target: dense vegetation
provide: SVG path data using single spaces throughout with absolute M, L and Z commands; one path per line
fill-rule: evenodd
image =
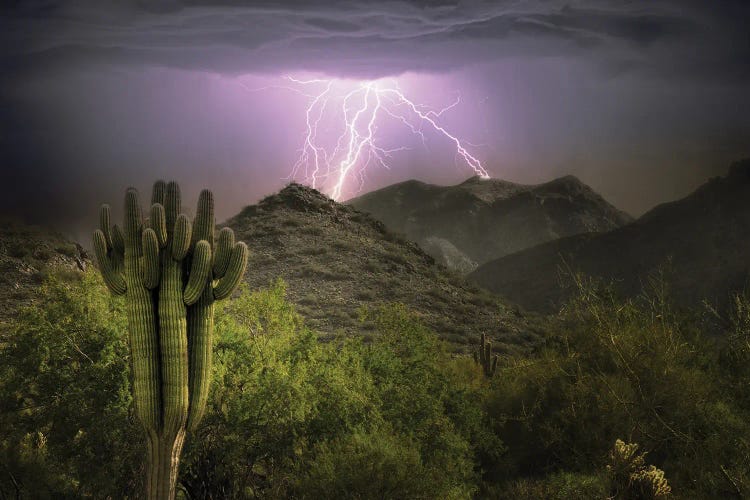
M 457 356 L 402 305 L 360 311 L 361 320 L 374 324 L 372 342 L 343 337 L 321 342 L 286 300 L 284 283 L 278 281 L 263 291 L 244 291 L 217 313 L 213 384 L 207 415 L 185 447 L 179 493 L 189 498 L 468 498 L 472 497 L 563 498 L 647 498 L 672 493 L 678 497 L 730 497 L 750 494 L 750 302 L 739 297 L 731 314 L 682 314 L 671 308 L 662 282 L 638 300 L 622 302 L 605 289 L 589 286 L 559 314 L 543 347 L 528 357 L 503 358 L 491 379 L 467 356 Z M 0 350 L 0 497 L 42 498 L 56 496 L 137 497 L 141 490 L 143 443 L 131 406 L 123 303 L 110 297 L 94 270 L 74 280 L 51 277 L 41 286 L 35 305 L 22 310 Z

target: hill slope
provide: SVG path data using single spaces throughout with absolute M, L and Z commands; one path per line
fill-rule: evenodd
M 413 180 L 393 185 L 350 200 L 349 204 L 376 217 L 390 229 L 403 234 L 419 244 L 439 262 L 462 273 L 467 273 L 485 262 L 548 241 L 580 233 L 608 231 L 631 221 L 630 217 L 608 203 L 589 187 L 573 176 L 567 176 L 539 185 L 523 185 L 495 179 L 485 180 L 475 177 L 455 186 L 436 186 Z
M 0 309 L 0 324 L 12 319 L 19 306 L 27 304 L 32 300 L 34 290 L 43 280 L 47 272 L 52 269 L 65 270 L 75 273 L 84 269 L 90 262 L 83 248 L 58 234 L 40 227 L 26 225 L 15 220 L 7 219 L 0 219 L 0 303 L 4 304 Z
M 337 203 L 314 190 L 297 184 L 291 184 L 280 192 L 244 209 L 225 224 L 234 230 L 238 238 L 246 242 L 251 252 L 246 279 L 251 287 L 267 286 L 270 281 L 282 277 L 288 284 L 288 295 L 314 328 L 330 336 L 337 333 L 366 333 L 373 326 L 359 321 L 359 308 L 385 302 L 402 302 L 418 313 L 428 325 L 443 337 L 459 344 L 473 343 L 483 330 L 512 350 L 514 345 L 529 345 L 537 339 L 526 319 L 492 295 L 479 289 L 437 264 L 415 244 L 402 239 L 387 230 L 382 223 L 352 207 Z
M 750 159 L 733 164 L 727 177 L 712 179 L 686 198 L 658 206 L 631 224 L 604 234 L 579 235 L 548 243 L 495 260 L 480 267 L 470 275 L 470 279 L 529 309 L 541 311 L 552 311 L 566 298 L 569 291 L 561 285 L 559 270 L 564 261 L 572 270 L 614 281 L 619 291 L 626 295 L 638 294 L 650 272 L 671 260 L 667 270 L 673 287 L 673 296 L 680 303 L 691 307 L 704 300 L 724 302 L 732 291 L 745 287 L 750 260 Z

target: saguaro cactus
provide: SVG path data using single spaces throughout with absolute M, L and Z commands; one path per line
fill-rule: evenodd
M 186 215 L 182 214 L 179 187 L 173 182 L 157 181 L 154 186 L 149 217 L 144 223 L 136 189 L 131 188 L 126 191 L 124 230 L 110 224 L 110 207 L 103 204 L 100 214 L 100 229 L 94 232 L 94 249 L 104 281 L 112 293 L 126 298 L 133 377 L 133 396 L 136 414 L 147 433 L 148 452 L 146 486 L 148 499 L 174 499 L 180 456 L 187 430 L 195 430 L 205 410 L 210 380 L 214 301 L 229 297 L 240 281 L 247 265 L 248 251 L 244 243 L 235 243 L 232 229 L 222 229 L 214 249 L 214 231 L 213 194 L 206 190 L 201 192 L 196 216 L 192 224 Z
M 478 348 L 474 353 L 474 361 L 481 366 L 486 377 L 491 378 L 495 373 L 498 361 L 498 356 L 492 353 L 492 346 L 491 342 L 483 332 L 480 339 L 480 344 Z

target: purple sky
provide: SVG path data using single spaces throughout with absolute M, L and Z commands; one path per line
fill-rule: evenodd
M 394 80 L 410 99 L 440 109 L 460 94 L 461 103 L 440 117 L 442 125 L 467 143 L 493 177 L 532 184 L 567 174 L 576 175 L 616 205 L 636 216 L 662 202 L 683 196 L 711 176 L 722 174 L 732 160 L 750 156 L 750 39 L 748 2 L 634 1 L 560 2 L 344 1 L 219 2 L 170 2 L 32 1 L 0 8 L 0 211 L 51 224 L 75 236 L 86 239 L 100 201 L 119 205 L 124 189 L 131 184 L 144 190 L 158 177 L 180 180 L 189 202 L 204 185 L 216 191 L 221 219 L 283 186 L 302 144 L 308 98 L 281 88 L 250 92 L 246 89 L 280 85 L 284 75 L 361 80 L 387 78 Z M 365 191 L 411 178 L 437 183 L 458 183 L 473 173 L 465 164 L 455 163 L 449 144 L 431 135 L 427 150 L 405 128 L 383 122 L 379 130 L 386 145 L 410 147 L 392 157 L 389 170 L 374 168 L 368 176 Z M 333 134 L 337 125 L 332 117 L 326 133 Z

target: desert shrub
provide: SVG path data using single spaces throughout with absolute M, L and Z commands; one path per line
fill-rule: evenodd
M 322 236 L 324 231 L 321 227 L 317 226 L 307 225 L 309 226 L 303 226 L 297 230 L 303 234 L 305 234 L 315 236 Z
M 197 433 L 190 436 L 183 456 L 180 483 L 184 495 L 191 498 L 271 498 L 331 496 L 369 498 L 603 498 L 627 491 L 627 498 L 651 498 L 671 487 L 677 496 L 705 498 L 738 496 L 750 494 L 750 395 L 750 301 L 739 296 L 728 316 L 713 313 L 711 330 L 725 330 L 722 336 L 704 336 L 708 319 L 674 310 L 663 287 L 630 302 L 619 300 L 605 289 L 585 287 L 550 326 L 551 332 L 533 355 L 505 355 L 493 379 L 485 379 L 469 357 L 457 355 L 401 304 L 359 309 L 360 323 L 369 327 L 368 341 L 348 339 L 329 331 L 323 343 L 285 298 L 285 285 L 280 281 L 254 293 L 245 288 L 231 301 L 217 304 L 212 391 L 208 411 Z M 95 271 L 88 271 L 75 280 L 63 280 L 53 273 L 46 275 L 32 303 L 13 321 L 8 339 L 0 348 L 0 496 L 13 497 L 17 486 L 26 497 L 138 497 L 143 439 L 130 411 L 128 351 L 122 302 L 109 296 Z M 613 457 L 612 443 L 621 438 L 640 443 L 641 448 Z M 441 335 L 473 333 L 444 328 Z M 355 320 L 341 308 L 341 320 Z
M 550 500 L 589 499 L 603 499 L 608 498 L 606 485 L 606 481 L 602 475 L 565 472 L 555 472 L 542 477 L 523 478 L 514 480 L 500 488 L 500 487 L 490 485 L 483 496 L 487 498 L 506 498 L 520 500 L 536 500 L 541 499 Z
M 362 248 L 359 243 L 355 241 L 342 239 L 337 239 L 330 243 L 331 247 L 336 250 L 353 251 L 358 251 Z
M 346 356 L 337 356 L 304 327 L 301 318 L 284 298 L 284 285 L 279 281 L 271 289 L 250 294 L 245 292 L 217 313 L 214 377 L 209 411 L 195 439 L 189 445 L 182 483 L 192 496 L 212 495 L 230 498 L 252 495 L 281 495 L 286 490 L 298 455 L 321 440 L 334 438 L 365 422 L 373 410 L 371 400 L 365 396 L 370 383 L 357 360 Z
M 307 247 L 304 247 L 297 252 L 301 255 L 315 256 L 326 255 L 328 252 L 328 247 L 324 246 L 311 246 Z
M 17 487 L 22 496 L 32 498 L 55 496 L 80 497 L 84 496 L 119 497 L 139 490 L 141 446 L 145 446 L 130 411 L 129 376 L 124 317 L 121 301 L 111 300 L 98 274 L 92 270 L 85 273 L 80 280 L 69 282 L 50 274 L 38 291 L 36 305 L 24 308 L 13 323 L 9 342 L 0 348 L 0 459 L 5 469 L 0 477 L 0 492 L 9 497 L 14 495 Z
M 601 469 L 612 442 L 621 436 L 639 442 L 655 464 L 667 473 L 674 488 L 700 497 L 723 496 L 735 493 L 737 489 L 724 471 L 731 471 L 734 482 L 739 482 L 748 464 L 748 445 L 742 437 L 750 434 L 746 409 L 722 387 L 728 382 L 714 373 L 719 352 L 712 339 L 701 336 L 695 316 L 674 310 L 670 304 L 664 286 L 658 285 L 638 299 L 620 301 L 606 289 L 585 288 L 564 310 L 554 333 L 538 355 L 527 359 L 509 359 L 499 369 L 488 410 L 498 423 L 496 432 L 510 450 L 504 459 L 489 467 L 491 480 L 502 482 L 502 477 L 512 478 L 564 471 L 587 473 Z M 743 374 L 734 382 L 747 384 L 750 380 Z
M 462 360 L 451 356 L 445 344 L 441 341 L 402 305 L 395 304 L 381 307 L 363 315 L 375 322 L 375 330 L 380 334 L 373 343 L 363 347 L 364 351 L 361 356 L 367 369 L 372 375 L 383 417 L 395 432 L 408 436 L 420 446 L 422 460 L 426 466 L 438 471 L 434 479 L 436 486 L 442 485 L 442 492 L 451 497 L 463 497 L 472 494 L 476 488 L 477 472 L 476 456 L 501 454 L 502 445 L 490 431 L 483 408 L 484 400 L 480 376 L 472 370 L 466 371 Z
M 64 243 L 66 244 L 61 244 L 56 247 L 55 250 L 57 252 L 68 257 L 78 257 L 78 248 L 75 244 L 69 243 Z
M 434 497 L 467 498 L 476 486 L 475 442 L 486 433 L 481 403 L 470 384 L 446 373 L 445 364 L 453 363 L 439 342 L 403 308 L 379 309 L 368 318 L 375 325 L 372 343 L 332 337 L 322 344 L 285 299 L 281 281 L 268 290 L 242 295 L 217 312 L 214 382 L 209 411 L 197 436 L 187 447 L 182 483 L 191 496 L 252 497 L 313 496 L 312 492 L 353 488 L 363 499 L 395 487 L 395 497 L 408 498 L 413 491 L 440 492 Z M 373 473 L 387 477 L 382 484 L 367 480 L 358 466 L 375 459 Z M 413 474 L 411 483 L 402 475 Z M 483 440 L 492 444 L 491 436 Z
M 355 299 L 363 301 L 370 301 L 374 300 L 375 296 L 374 292 L 369 289 L 360 289 L 355 292 L 354 297 Z
M 418 446 L 405 436 L 392 435 L 385 430 L 371 433 L 356 432 L 333 441 L 316 444 L 311 460 L 300 472 L 294 486 L 295 497 L 312 499 L 335 498 L 379 499 L 388 498 L 450 498 L 450 493 L 441 488 L 441 482 L 433 482 L 433 477 L 438 471 L 431 470 L 422 462 Z
M 609 454 L 609 462 L 606 467 L 609 485 L 609 498 L 651 500 L 671 496 L 671 489 L 663 471 L 652 465 L 646 465 L 645 461 L 646 453 L 638 453 L 639 446 L 634 443 L 626 443 L 618 438 Z
M 299 271 L 299 276 L 306 277 L 318 278 L 326 280 L 335 281 L 347 280 L 350 276 L 346 273 L 338 270 L 332 270 L 325 266 L 317 263 L 312 262 L 304 265 L 302 267 Z
M 6 251 L 9 256 L 20 259 L 23 259 L 31 253 L 26 243 L 22 241 L 16 241 L 12 240 L 6 244 Z
M 366 272 L 376 273 L 381 272 L 382 268 L 379 262 L 372 260 L 367 260 L 363 265 L 363 270 L 368 271 Z

